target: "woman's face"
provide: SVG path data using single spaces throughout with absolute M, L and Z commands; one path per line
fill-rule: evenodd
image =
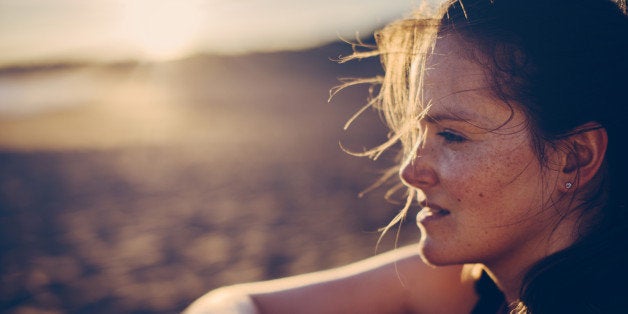
M 438 41 L 425 81 L 425 95 L 431 102 L 427 117 L 419 123 L 425 134 L 414 149 L 416 155 L 408 158 L 401 169 L 400 175 L 405 184 L 420 191 L 419 201 L 425 206 L 416 217 L 421 232 L 421 254 L 427 262 L 437 265 L 468 263 L 502 264 L 519 259 L 547 255 L 548 243 L 557 215 L 552 205 L 556 171 L 541 165 L 533 150 L 525 116 L 513 105 L 513 110 L 490 93 L 485 74 L 477 63 L 462 59 L 455 50 L 461 49 L 453 38 L 443 38 Z M 548 151 L 551 165 L 553 155 Z

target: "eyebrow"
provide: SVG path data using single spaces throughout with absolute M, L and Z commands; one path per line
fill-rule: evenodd
M 437 123 L 443 121 L 467 122 L 473 121 L 473 117 L 463 117 L 467 114 L 462 114 L 458 115 L 454 114 L 440 114 L 432 115 L 428 113 L 425 117 L 424 116 L 425 121 L 432 123 Z M 469 115 L 472 116 L 474 115 Z

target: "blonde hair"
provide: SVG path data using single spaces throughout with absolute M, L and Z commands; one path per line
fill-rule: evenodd
M 366 192 L 380 186 L 396 176 L 402 164 L 402 160 L 412 158 L 415 153 L 412 149 L 422 136 L 422 131 L 418 122 L 425 116 L 429 107 L 429 101 L 424 98 L 423 88 L 428 56 L 433 52 L 442 18 L 446 10 L 454 1 L 446 1 L 435 7 L 434 2 L 424 1 L 422 5 L 407 18 L 392 23 L 375 33 L 376 47 L 367 51 L 360 51 L 356 48 L 365 47 L 360 41 L 353 44 L 353 54 L 340 59 L 341 63 L 353 60 L 379 56 L 386 75 L 372 78 L 346 80 L 343 84 L 331 90 L 331 97 L 344 88 L 360 84 L 370 84 L 379 87 L 376 94 L 371 93 L 369 100 L 345 125 L 345 129 L 349 128 L 353 120 L 369 108 L 377 110 L 389 129 L 388 140 L 377 146 L 361 152 L 347 151 L 353 155 L 377 159 L 385 151 L 399 143 L 403 149 L 398 156 L 399 160 L 398 164 L 390 169 L 376 182 L 364 191 Z M 404 220 L 417 191 L 408 189 L 405 196 L 405 205 L 395 217 L 383 228 L 380 238 L 393 227 Z M 399 181 L 386 194 L 387 198 L 404 187 Z

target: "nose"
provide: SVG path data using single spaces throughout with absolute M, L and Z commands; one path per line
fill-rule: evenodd
M 400 177 L 403 183 L 407 186 L 417 188 L 424 190 L 429 188 L 437 184 L 439 180 L 434 168 L 427 155 L 421 156 L 420 153 L 424 150 L 419 150 L 416 155 L 410 157 L 408 161 L 404 163 L 404 164 L 400 170 Z

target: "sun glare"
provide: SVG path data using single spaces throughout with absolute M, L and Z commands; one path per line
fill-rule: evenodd
M 134 1 L 125 1 L 121 3 L 123 13 L 120 28 L 129 44 L 137 49 L 144 58 L 154 61 L 160 61 L 178 58 L 190 53 L 196 43 L 203 19 L 202 12 L 197 1 L 164 1 L 136 0 Z

